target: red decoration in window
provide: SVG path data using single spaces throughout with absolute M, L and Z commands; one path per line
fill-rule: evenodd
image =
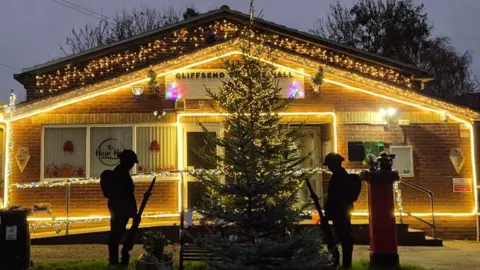
M 74 146 L 72 142 L 70 141 L 66 141 L 64 144 L 63 151 L 73 153 L 74 151 Z
M 160 146 L 157 140 L 153 140 L 151 143 L 149 149 L 150 147 L 150 151 L 154 151 L 155 152 L 160 150 Z

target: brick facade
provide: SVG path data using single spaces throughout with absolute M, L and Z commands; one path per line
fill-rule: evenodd
M 350 122 L 346 119 L 340 119 L 337 126 L 338 136 L 338 152 L 345 157 L 348 157 L 347 141 L 382 141 L 387 145 L 413 145 L 414 151 L 415 177 L 405 179 L 435 192 L 436 211 L 463 213 L 472 211 L 474 202 L 473 193 L 453 193 L 452 188 L 452 178 L 472 178 L 470 151 L 470 138 L 461 136 L 462 126 L 455 122 L 441 123 L 429 112 L 423 116 L 431 120 L 419 121 L 414 118 L 409 126 L 398 126 L 395 121 L 389 126 Z M 49 119 L 62 118 L 61 124 L 92 124 L 76 116 L 87 115 L 116 114 L 120 115 L 150 114 L 155 110 L 174 107 L 173 103 L 164 99 L 164 79 L 160 79 L 161 91 L 155 94 L 146 90 L 144 95 L 137 101 L 132 95 L 129 88 L 59 108 L 49 112 Z M 400 113 L 424 113 L 419 109 L 326 83 L 319 94 L 314 94 L 308 79 L 305 79 L 306 98 L 297 100 L 289 110 L 294 111 L 334 112 L 338 115 L 351 113 L 376 112 L 381 108 L 394 107 Z M 42 114 L 15 121 L 11 126 L 13 130 L 14 154 L 20 146 L 29 146 L 31 158 L 23 173 L 15 166 L 9 183 L 27 183 L 40 180 L 41 152 L 41 137 L 42 125 L 51 124 L 59 124 L 59 121 L 45 120 Z M 72 185 L 71 194 L 71 216 L 108 215 L 103 197 L 98 185 Z M 65 187 L 11 190 L 11 204 L 31 206 L 35 203 L 50 203 L 55 214 L 65 215 Z M 155 192 L 145 212 L 174 212 L 178 209 L 177 182 L 171 181 L 159 181 L 155 188 Z M 437 218 L 440 235 L 446 238 L 474 239 L 476 230 L 476 217 L 455 218 L 449 217 Z M 410 188 L 402 186 L 403 204 L 405 211 L 427 213 L 429 209 L 428 196 Z M 465 157 L 465 163 L 458 175 L 450 161 L 448 156 L 452 147 L 461 148 Z M 321 141 L 332 140 L 333 127 L 331 123 L 321 125 Z M 356 206 L 356 211 L 367 210 L 366 185 Z M 187 111 L 195 112 L 205 110 L 205 107 L 199 108 L 198 100 L 187 100 Z M 117 120 L 110 117 L 109 121 L 99 120 L 94 124 L 126 124 L 125 119 L 119 116 Z M 137 201 L 141 198 L 148 183 L 138 183 L 137 188 Z M 220 68 L 222 62 L 218 61 L 196 67 L 197 68 Z M 345 162 L 346 168 L 366 168 L 361 163 Z M 323 176 L 325 191 L 329 176 L 325 174 Z M 413 225 L 422 228 L 420 223 L 408 220 Z M 165 121 L 175 121 L 175 117 Z

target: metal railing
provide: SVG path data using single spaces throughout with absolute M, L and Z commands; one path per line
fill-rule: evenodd
M 412 214 L 402 210 L 404 209 L 400 208 L 400 217 L 402 217 L 402 213 L 404 213 L 409 216 L 416 219 L 432 228 L 433 232 L 433 238 L 437 238 L 436 230 L 436 226 L 434 206 L 434 194 L 432 191 L 413 183 L 408 181 L 402 180 L 398 182 L 400 183 L 420 191 L 428 195 L 430 200 L 431 210 L 432 221 L 431 223 Z

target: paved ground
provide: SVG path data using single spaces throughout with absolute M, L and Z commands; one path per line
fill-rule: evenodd
M 434 269 L 459 269 L 463 270 L 480 269 L 480 243 L 476 242 L 450 241 L 445 241 L 444 247 L 400 247 L 399 251 L 401 263 L 413 264 Z M 82 259 L 86 258 L 97 259 L 105 259 L 107 255 L 107 247 L 102 245 L 69 245 L 65 246 L 32 246 L 32 261 L 47 261 L 71 259 Z M 369 259 L 369 246 L 356 246 L 354 252 L 354 260 Z M 142 246 L 135 246 L 132 255 L 139 256 L 142 252 Z
M 444 247 L 399 247 L 400 263 L 412 264 L 433 269 L 459 269 L 463 270 L 480 269 L 480 242 L 448 241 L 444 241 Z M 354 252 L 354 260 L 369 258 L 369 246 L 356 246 Z

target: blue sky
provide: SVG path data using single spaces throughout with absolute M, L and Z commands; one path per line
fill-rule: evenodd
M 17 94 L 19 101 L 23 100 L 25 95 L 23 86 L 13 79 L 13 73 L 20 73 L 19 69 L 30 67 L 50 60 L 63 54 L 60 49 L 71 29 L 80 27 L 87 23 L 97 21 L 97 19 L 72 9 L 67 8 L 50 0 L 1 0 L 0 8 L 0 103 L 7 103 L 10 89 L 14 89 Z M 429 15 L 430 22 L 434 24 L 434 34 L 450 36 L 458 51 L 469 50 L 473 56 L 473 72 L 480 77 L 480 56 L 478 52 L 480 45 L 480 31 L 472 29 L 480 24 L 480 17 L 477 13 L 480 9 L 480 1 L 472 0 L 423 0 Z M 337 0 L 255 0 L 255 7 L 257 12 L 262 10 L 263 18 L 284 25 L 301 30 L 306 31 L 311 28 L 317 18 L 324 17 L 329 10 L 329 5 L 334 4 Z M 172 0 L 166 1 L 150 0 L 69 0 L 68 1 L 108 16 L 114 14 L 115 10 L 145 5 L 161 8 L 165 6 L 172 6 L 181 8 L 194 2 L 196 7 L 203 11 L 226 4 L 234 9 L 248 13 L 249 0 Z M 353 0 L 340 0 L 344 4 L 350 6 L 356 1 Z M 14 68 L 5 67 L 4 65 L 10 66 Z

